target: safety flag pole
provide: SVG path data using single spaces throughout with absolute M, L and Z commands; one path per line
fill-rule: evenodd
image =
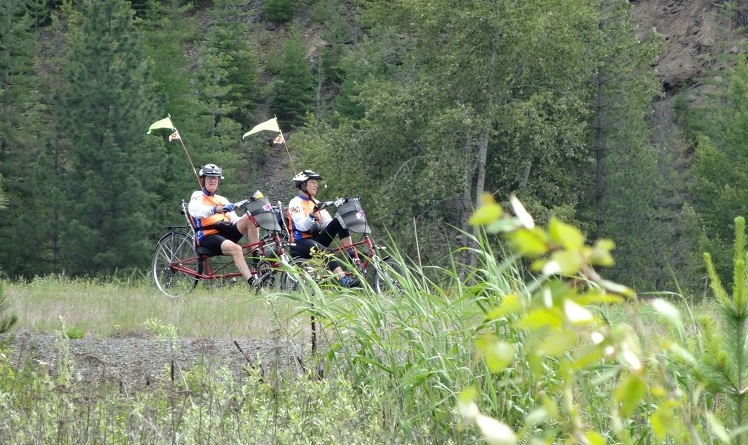
M 190 163 L 193 172 L 199 184 L 200 183 L 198 174 L 194 164 L 188 152 L 179 132 L 173 123 L 169 113 L 166 118 L 158 121 L 152 124 L 149 128 L 147 134 L 150 134 L 152 130 L 157 129 L 161 129 L 163 128 L 172 130 L 173 132 L 168 139 L 170 143 L 175 140 L 179 140 L 188 159 Z
M 278 135 L 273 141 L 274 144 L 280 144 L 282 143 L 287 153 L 291 167 L 294 173 L 296 171 L 292 161 L 289 149 L 282 132 L 279 127 L 277 121 L 277 117 L 274 116 L 273 118 L 269 120 L 259 124 L 255 126 L 249 131 L 245 133 L 242 137 L 243 140 L 248 136 L 261 131 L 271 131 L 278 132 Z
M 280 132 L 276 138 L 273 141 L 274 144 L 282 144 L 284 147 L 288 157 L 291 168 L 294 173 L 296 172 L 290 153 L 288 146 L 282 132 Z

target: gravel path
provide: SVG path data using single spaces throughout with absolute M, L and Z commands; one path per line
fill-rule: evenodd
M 303 361 L 308 358 L 308 346 L 272 340 L 261 341 L 250 339 L 238 339 L 234 340 L 186 338 L 179 339 L 175 344 L 153 338 L 96 338 L 71 339 L 66 342 L 75 375 L 88 382 L 97 383 L 109 382 L 128 387 L 141 387 L 172 378 L 176 378 L 200 362 L 216 367 L 228 367 L 237 377 L 245 372 L 245 366 L 261 367 L 264 372 L 276 367 L 296 373 L 304 372 L 303 366 L 310 366 Z M 10 360 L 16 367 L 29 362 L 48 368 L 52 374 L 56 375 L 62 353 L 65 349 L 56 334 L 23 331 L 16 333 Z

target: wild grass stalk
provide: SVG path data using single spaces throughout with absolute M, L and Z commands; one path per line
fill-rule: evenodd
M 497 390 L 492 392 L 493 404 L 500 405 L 504 402 L 499 396 L 501 383 L 491 377 L 482 362 L 476 361 L 474 343 L 482 321 L 486 320 L 486 313 L 507 293 L 523 289 L 519 269 L 511 258 L 500 263 L 490 251 L 475 251 L 481 258 L 480 266 L 469 271 L 468 285 L 461 279 L 456 267 L 452 270 L 431 268 L 427 275 L 414 264 L 407 261 L 394 249 L 390 252 L 399 267 L 391 271 L 397 282 L 396 287 L 378 295 L 366 283 L 363 289 L 330 291 L 323 286 L 305 286 L 294 295 L 303 310 L 309 311 L 323 326 L 325 350 L 324 361 L 329 373 L 346 375 L 361 392 L 377 394 L 384 423 L 390 431 L 399 431 L 412 443 L 423 443 L 425 430 L 437 437 L 448 437 L 458 442 L 467 437 L 454 428 L 458 422 L 453 409 L 458 391 L 479 382 L 485 387 L 493 385 Z M 364 396 L 363 403 L 370 403 Z

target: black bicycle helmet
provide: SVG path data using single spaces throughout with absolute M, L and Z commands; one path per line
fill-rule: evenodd
M 221 168 L 214 164 L 207 164 L 201 168 L 199 174 L 199 178 L 210 177 L 216 177 L 220 179 L 224 179 Z
M 313 179 L 320 180 L 322 179 L 321 175 L 320 175 L 315 172 L 311 170 L 305 170 L 301 172 L 294 176 L 293 181 L 296 187 L 300 189 L 304 186 L 309 179 Z

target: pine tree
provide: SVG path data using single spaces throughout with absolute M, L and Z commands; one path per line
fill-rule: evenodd
M 262 9 L 265 19 L 272 22 L 283 23 L 291 21 L 294 16 L 294 0 L 268 0 L 263 3 Z
M 152 75 L 155 85 L 155 91 L 159 102 L 167 113 L 184 116 L 189 108 L 194 105 L 194 88 L 190 81 L 190 77 L 184 74 L 189 71 L 190 62 L 185 55 L 186 42 L 197 38 L 198 30 L 195 18 L 190 15 L 192 7 L 180 0 L 171 0 L 164 3 L 154 0 L 149 0 L 147 4 L 148 8 L 139 27 L 143 32 L 145 51 L 150 59 L 154 61 Z
M 195 80 L 190 74 L 193 61 L 188 58 L 187 46 L 200 37 L 200 32 L 192 3 L 179 0 L 171 0 L 164 2 L 149 0 L 147 4 L 148 8 L 139 26 L 143 33 L 145 51 L 153 63 L 152 78 L 154 82 L 154 97 L 158 102 L 159 112 L 150 117 L 148 124 L 170 115 L 180 134 L 183 141 L 167 142 L 168 132 L 160 131 L 147 137 L 146 142 L 151 150 L 161 153 L 163 164 L 168 166 L 157 179 L 155 190 L 162 205 L 154 212 L 152 219 L 162 225 L 183 224 L 183 217 L 177 213 L 181 199 L 187 199 L 196 185 L 195 176 L 181 146 L 183 142 L 191 155 L 196 155 L 200 150 L 195 150 L 196 136 L 195 120 L 199 113 L 200 106 L 198 97 L 195 92 Z M 150 234 L 154 243 L 160 235 L 159 230 Z
M 722 70 L 724 82 L 714 86 L 710 95 L 703 97 L 702 105 L 688 110 L 686 114 L 688 126 L 696 146 L 693 160 L 695 209 L 702 219 L 706 236 L 705 248 L 713 257 L 718 274 L 728 277 L 733 265 L 729 262 L 730 242 L 734 229 L 733 218 L 748 214 L 748 192 L 742 185 L 748 181 L 748 174 L 744 167 L 748 162 L 748 155 L 745 150 L 745 142 L 748 137 L 748 61 L 742 55 L 734 67 Z
M 155 206 L 152 193 L 164 168 L 157 153 L 144 148 L 145 130 L 156 114 L 148 61 L 144 58 L 140 37 L 133 24 L 133 12 L 124 0 L 93 0 L 81 4 L 84 20 L 79 37 L 72 42 L 69 62 L 64 73 L 69 86 L 60 96 L 58 104 L 61 124 L 60 133 L 68 137 L 72 144 L 64 190 L 66 200 L 61 231 L 61 256 L 67 272 L 74 275 L 110 273 L 142 266 L 151 246 L 146 236 L 156 222 L 149 220 Z
M 254 160 L 242 152 L 241 142 L 242 126 L 252 123 L 259 93 L 258 69 L 254 55 L 249 44 L 250 36 L 244 20 L 246 14 L 237 0 L 219 0 L 213 9 L 213 22 L 197 57 L 197 68 L 194 74 L 195 83 L 200 86 L 195 97 L 197 103 L 192 107 L 189 125 L 192 132 L 192 146 L 196 148 L 193 155 L 198 164 L 215 163 L 223 168 L 226 180 L 221 187 L 221 194 L 236 201 L 249 193 L 245 182 Z
M 0 226 L 0 238 L 9 240 L 24 232 L 24 243 L 6 243 L 0 251 L 0 262 L 3 266 L 3 273 L 13 277 L 34 275 L 44 266 L 45 249 L 28 249 L 29 245 L 44 246 L 41 230 L 28 230 L 28 215 L 34 215 L 35 219 L 45 217 L 47 203 L 44 199 L 44 185 L 34 182 L 34 173 L 37 168 L 37 160 L 49 135 L 51 127 L 44 115 L 39 77 L 35 71 L 34 56 L 38 50 L 33 31 L 43 19 L 44 9 L 27 0 L 7 0 L 0 3 L 0 174 L 5 180 L 5 193 L 7 208 L 4 212 L 5 223 Z
M 306 113 L 314 109 L 315 97 L 315 81 L 306 54 L 306 46 L 302 38 L 299 27 L 293 27 L 289 36 L 283 47 L 278 70 L 278 78 L 273 87 L 275 97 L 273 103 L 278 118 L 293 127 L 300 126 L 304 122 Z
M 640 291 L 675 288 L 674 278 L 685 288 L 694 289 L 698 260 L 695 249 L 698 238 L 689 228 L 688 213 L 683 211 L 687 202 L 682 198 L 685 184 L 678 176 L 677 167 L 667 153 L 669 142 L 661 141 L 659 146 L 652 143 L 655 126 L 652 118 L 653 102 L 659 93 L 659 79 L 652 66 L 663 46 L 660 37 L 653 33 L 639 40 L 631 13 L 631 6 L 627 1 L 606 0 L 600 3 L 600 44 L 594 48 L 598 60 L 591 123 L 591 141 L 595 156 L 595 180 L 590 202 L 594 207 L 594 215 L 582 217 L 590 223 L 590 235 L 593 239 L 610 237 L 616 241 L 616 265 L 610 273 L 612 280 L 634 284 Z M 681 236 L 687 231 L 692 238 L 690 245 L 684 243 Z
M 217 68 L 224 70 L 225 74 L 214 81 L 226 88 L 225 100 L 230 103 L 233 110 L 226 113 L 230 118 L 241 124 L 250 123 L 257 104 L 262 98 L 259 82 L 258 65 L 253 49 L 250 32 L 246 24 L 248 14 L 243 8 L 245 2 L 241 0 L 216 0 L 212 9 L 214 20 L 213 25 L 209 28 L 206 45 L 208 51 L 217 57 Z

